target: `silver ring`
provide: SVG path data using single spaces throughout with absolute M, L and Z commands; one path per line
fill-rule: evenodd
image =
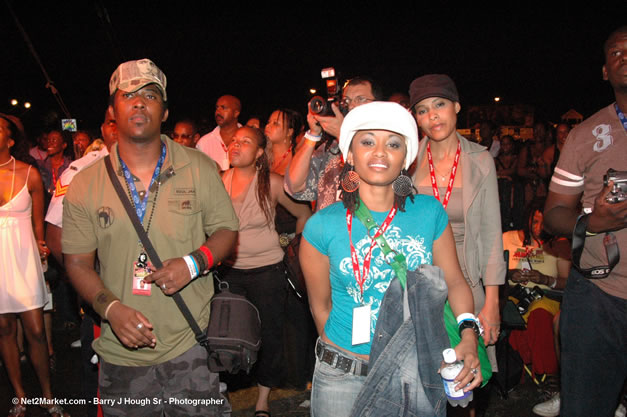
M 472 374 L 476 376 L 478 372 L 478 369 L 476 368 L 472 368 L 471 371 Z
M 164 282 L 161 286 L 163 290 L 166 290 L 166 285 Z
M 139 331 L 140 330 L 145 326 L 142 325 L 144 324 L 140 322 L 140 323 L 137 324 L 136 327 Z

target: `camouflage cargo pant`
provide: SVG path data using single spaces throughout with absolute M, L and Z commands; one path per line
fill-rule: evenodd
M 100 402 L 105 416 L 230 416 L 231 407 L 226 398 L 219 391 L 219 374 L 210 373 L 207 367 L 207 353 L 203 347 L 197 345 L 180 356 L 167 362 L 151 366 L 132 367 L 114 365 L 101 360 L 99 380 L 100 394 Z

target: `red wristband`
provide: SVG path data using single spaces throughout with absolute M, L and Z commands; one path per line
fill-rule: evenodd
M 207 269 L 209 269 L 214 266 L 214 261 L 212 253 L 209 248 L 203 245 L 202 244 L 199 248 L 199 249 L 207 258 Z

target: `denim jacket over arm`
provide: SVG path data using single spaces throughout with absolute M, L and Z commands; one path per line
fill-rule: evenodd
M 392 280 L 385 294 L 381 305 L 370 355 L 370 369 L 363 387 L 353 406 L 351 416 L 432 416 L 443 417 L 446 413 L 446 398 L 441 378 L 438 372 L 442 358 L 442 351 L 450 346 L 443 318 L 444 305 L 448 294 L 442 271 L 437 267 L 423 264 L 417 271 L 407 271 L 407 294 L 410 318 L 405 321 L 403 315 L 403 291 L 397 278 Z

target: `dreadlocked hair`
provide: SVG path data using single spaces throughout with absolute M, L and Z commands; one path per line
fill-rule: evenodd
M 267 139 L 264 133 L 259 129 L 247 127 L 252 130 L 257 138 L 257 143 L 260 148 L 264 150 L 262 154 L 255 162 L 255 167 L 257 170 L 257 199 L 266 219 L 269 223 L 273 223 L 274 219 L 272 213 L 270 178 L 270 169 L 268 157 L 266 151 Z
M 280 108 L 274 111 L 279 112 L 279 116 L 285 130 L 292 129 L 292 135 L 288 138 L 292 156 L 294 156 L 296 152 L 297 142 L 297 137 L 302 133 L 304 124 L 302 115 L 294 110 L 286 108 Z M 271 166 L 276 162 L 274 159 L 274 154 L 272 150 L 273 145 L 271 141 L 267 140 L 266 151 L 268 154 L 268 162 Z
M 538 211 L 542 213 L 544 206 L 545 201 L 543 197 L 538 197 L 533 199 L 525 209 L 524 211 L 523 218 L 525 221 L 522 228 L 524 237 L 523 241 L 523 245 L 527 246 L 532 244 L 533 237 L 532 226 L 534 214 Z M 539 236 L 537 236 L 540 240 L 544 241 L 548 241 L 552 236 L 547 233 L 543 228 Z
M 349 210 L 353 215 L 357 209 L 360 202 L 359 193 L 359 188 L 353 192 L 348 192 L 341 188 L 341 182 L 344 178 L 354 167 L 347 162 L 346 161 L 339 176 L 338 185 L 341 189 L 340 198 L 345 208 Z M 406 199 L 409 198 L 413 204 L 416 189 L 414 187 L 413 192 L 406 196 L 400 196 L 394 193 L 394 204 L 400 211 L 405 212 Z

